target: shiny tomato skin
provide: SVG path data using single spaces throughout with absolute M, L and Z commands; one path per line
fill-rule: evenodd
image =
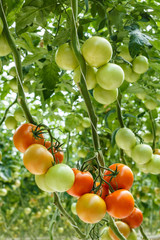
M 102 184 L 95 194 L 99 195 L 104 201 L 106 197 L 107 196 L 109 195 L 109 186 L 107 185 Z M 96 187 L 98 187 L 100 183 L 98 182 L 96 182 Z
M 132 212 L 134 208 L 134 199 L 132 195 L 129 191 L 124 189 L 120 189 L 108 195 L 105 199 L 107 210 L 108 214 L 113 217 L 116 218 L 122 219 L 128 217 Z
M 110 182 L 111 176 L 105 176 L 106 175 L 111 174 L 111 171 L 106 170 L 104 173 L 104 179 L 106 181 L 110 183 L 114 190 L 123 189 L 129 190 L 132 186 L 134 179 L 133 173 L 131 169 L 127 166 L 123 164 L 119 163 L 116 163 L 111 165 L 110 164 L 109 168 L 115 171 L 117 167 L 118 172 L 119 172 L 115 178 L 114 176 Z M 108 185 L 105 183 L 104 183 L 104 184 Z
M 68 194 L 75 197 L 79 197 L 85 194 L 90 192 L 93 186 L 93 182 L 94 182 L 93 178 L 90 172 L 86 171 L 88 172 L 84 172 L 77 170 L 79 169 L 74 168 L 72 169 L 75 175 L 75 180 L 73 185 L 72 188 L 67 191 Z
M 43 145 L 39 144 L 33 144 L 28 147 L 23 156 L 23 161 L 24 165 L 27 169 L 27 170 L 33 174 L 37 175 L 41 175 L 46 173 L 50 167 L 52 167 L 53 160 L 53 156 L 52 155 Z
M 53 147 L 54 158 L 55 158 L 56 163 L 62 163 L 64 158 L 64 154 L 61 148 L 58 149 L 58 151 Z M 46 141 L 45 144 L 45 146 L 47 149 L 51 147 L 51 142 L 50 141 Z M 49 152 L 52 153 L 52 149 L 49 149 Z
M 106 207 L 105 202 L 102 198 L 95 194 L 91 193 L 89 193 L 82 195 L 78 200 L 76 206 L 76 211 L 78 216 L 83 222 L 87 223 L 91 223 L 91 224 L 99 222 L 105 215 L 106 211 Z
M 36 128 L 37 126 L 33 124 L 29 123 L 25 123 L 23 124 L 17 128 L 13 136 L 13 139 L 14 145 L 20 152 L 24 153 L 26 150 L 31 144 L 35 144 L 35 143 L 43 145 L 44 143 L 44 138 L 42 134 L 35 138 L 33 132 Z M 38 127 L 37 130 L 40 130 Z
M 123 221 L 129 225 L 131 229 L 132 228 L 136 228 L 140 226 L 143 221 L 143 214 L 140 209 L 139 209 L 135 207 L 132 212 L 128 217 L 123 219 Z

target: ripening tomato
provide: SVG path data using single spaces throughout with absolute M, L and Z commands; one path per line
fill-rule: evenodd
M 76 205 L 76 209 L 78 217 L 83 221 L 87 223 L 91 223 L 91 224 L 99 222 L 105 215 L 106 211 L 106 206 L 105 202 L 102 198 L 95 194 L 91 193 L 89 193 L 82 195 L 78 200 Z
M 15 132 L 13 136 L 13 139 L 14 145 L 20 152 L 24 153 L 28 147 L 32 144 L 39 144 L 44 145 L 44 138 L 42 134 L 39 134 L 35 131 L 36 127 L 38 132 L 40 130 L 37 126 L 30 123 L 24 123 L 24 124 L 18 127 Z
M 61 148 L 58 149 L 58 150 L 53 147 L 54 158 L 56 162 L 56 163 L 60 163 L 63 162 L 64 156 L 64 154 Z M 46 141 L 45 144 L 45 146 L 47 149 L 51 147 L 51 142 L 50 141 Z M 48 151 L 52 153 L 52 149 L 48 149 L 50 150 Z
M 129 225 L 121 221 L 118 221 L 114 223 L 116 224 L 116 225 L 121 234 L 126 238 L 129 236 L 130 232 L 130 227 L 128 226 Z M 112 240 L 119 240 L 119 239 L 112 230 L 110 226 L 108 230 L 109 236 L 110 236 Z
M 93 186 L 93 178 L 90 172 L 86 171 L 88 172 L 84 172 L 77 170 L 79 169 L 74 168 L 72 169 L 75 175 L 75 180 L 73 186 L 66 192 L 70 195 L 75 197 L 79 197 L 84 194 L 90 192 Z
M 124 222 L 127 223 L 130 227 L 131 228 L 136 228 L 140 226 L 143 220 L 143 215 L 140 209 L 136 208 L 134 208 L 132 212 L 128 217 L 123 219 Z
M 29 171 L 33 174 L 38 175 L 45 174 L 50 167 L 52 167 L 53 160 L 53 156 L 52 155 L 43 145 L 37 144 L 33 144 L 29 146 L 25 152 L 23 158 L 24 165 L 28 170 Z
M 121 189 L 125 189 L 129 190 L 131 187 L 133 183 L 134 178 L 133 173 L 129 167 L 123 164 L 119 163 L 116 163 L 109 166 L 110 169 L 115 171 L 117 167 L 118 174 L 110 180 L 112 176 L 106 176 L 112 173 L 110 172 L 112 171 L 106 170 L 104 173 L 104 180 L 110 183 L 114 190 Z M 106 183 L 103 184 L 107 185 Z
M 107 185 L 102 184 L 98 190 L 97 188 L 97 192 L 94 193 L 98 195 L 101 197 L 101 198 L 105 200 L 106 196 L 110 195 L 109 194 L 109 186 Z M 96 182 L 96 187 L 97 187 L 101 184 L 99 182 Z
M 131 193 L 128 191 L 124 189 L 120 189 L 108 195 L 105 199 L 107 210 L 108 214 L 115 218 L 119 218 L 122 219 L 128 217 L 132 212 L 134 208 L 134 199 Z

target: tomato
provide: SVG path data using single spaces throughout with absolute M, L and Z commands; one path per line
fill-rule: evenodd
M 128 236 L 127 240 L 138 240 L 136 231 L 133 229 L 132 229 L 129 236 Z
M 35 175 L 35 181 L 38 187 L 42 190 L 48 192 L 53 192 L 53 190 L 46 185 L 45 180 L 45 174 L 41 174 L 43 175 Z
M 115 137 L 116 143 L 117 144 L 119 148 L 121 148 L 125 150 L 128 150 L 132 148 L 136 145 L 136 138 L 133 132 L 128 128 L 120 128 L 117 132 Z
M 113 63 L 110 63 L 106 64 L 97 70 L 96 76 L 97 82 L 100 86 L 101 87 L 106 90 L 113 90 L 119 87 L 120 87 L 124 80 L 124 72 L 122 68 L 118 65 Z
M 8 190 L 4 188 L 0 188 L 0 196 L 6 196 L 8 191 L 6 191 Z
M 4 56 L 8 55 L 11 51 L 11 49 L 5 36 L 3 32 L 0 36 L 0 56 Z
M 28 208 L 24 208 L 24 213 L 27 215 L 31 213 L 31 208 L 27 207 Z
M 16 119 L 12 116 L 8 116 L 5 121 L 5 124 L 7 128 L 11 130 L 16 128 L 17 127 L 17 123 Z
M 154 152 L 154 154 L 160 155 L 160 149 L 155 149 Z
M 108 195 L 105 199 L 108 214 L 115 218 L 118 218 L 122 219 L 128 217 L 132 212 L 134 208 L 134 200 L 132 194 L 128 191 L 124 189 L 120 189 Z
M 149 67 L 149 63 L 147 58 L 146 57 L 141 55 L 141 56 L 136 57 L 133 61 L 132 66 L 133 64 L 133 71 L 139 74 L 142 74 L 147 71 Z
M 73 214 L 77 215 L 76 208 L 76 204 L 78 204 L 74 202 L 74 203 L 71 204 L 71 210 Z
M 128 225 L 126 223 L 119 221 L 115 222 L 115 225 L 116 223 L 118 229 L 122 235 L 126 238 L 128 237 L 130 233 L 130 229 Z M 108 232 L 112 240 L 119 240 L 119 239 L 112 230 L 110 226 Z
M 147 109 L 152 110 L 156 109 L 157 105 L 158 106 L 157 102 L 153 99 L 145 99 L 144 103 Z
M 137 145 L 133 148 L 132 153 L 131 155 L 133 160 L 137 163 L 142 164 L 144 164 L 150 161 L 152 157 L 153 152 L 151 147 L 149 145 L 145 144 L 139 144 Z
M 98 85 L 94 88 L 93 93 L 93 95 L 96 101 L 102 104 L 104 104 L 108 105 L 114 102 L 114 100 L 115 102 L 118 96 L 118 91 L 117 89 L 113 90 L 106 90 L 102 88 Z
M 63 233 L 64 232 L 64 228 L 63 227 L 59 227 L 58 230 L 59 233 Z
M 16 121 L 21 122 L 25 121 L 25 115 L 22 109 L 21 108 L 17 108 L 14 113 L 14 119 L 15 117 Z
M 79 149 L 77 153 L 78 155 L 78 157 L 83 158 L 85 158 L 86 157 L 88 152 L 84 149 Z
M 45 174 L 50 167 L 52 167 L 53 160 L 53 156 L 52 155 L 43 145 L 39 144 L 31 144 L 24 153 L 23 157 L 23 161 L 24 165 L 27 169 L 27 170 L 33 174 L 38 175 Z
M 68 165 L 60 163 L 60 164 L 55 165 L 50 168 L 49 169 L 45 176 L 45 181 L 47 186 L 53 190 L 53 191 L 64 192 L 68 190 L 73 186 L 75 178 L 74 172 L 73 171 Z
M 137 81 L 140 77 L 140 75 L 134 72 L 133 71 L 131 67 L 127 64 L 122 64 L 119 66 L 121 66 L 124 72 L 124 79 L 128 82 L 132 83 Z
M 97 68 L 105 64 L 110 61 L 110 60 L 112 56 L 112 47 L 108 40 L 105 39 L 105 38 L 97 36 L 95 36 L 90 38 L 85 41 L 82 47 L 82 53 L 84 58 L 89 65 L 93 67 L 97 67 Z
M 88 193 L 83 195 L 78 199 L 76 207 L 76 209 L 78 217 L 83 221 L 87 223 L 96 223 L 100 221 L 105 215 L 106 211 L 106 207 L 105 202 L 102 198 L 95 194 L 91 193 Z
M 63 69 L 66 70 L 73 70 L 78 66 L 78 62 L 76 57 L 72 49 L 68 43 L 64 43 L 66 44 L 61 45 L 58 49 L 55 56 L 55 60 L 58 66 Z
M 29 146 L 36 143 L 44 145 L 44 138 L 42 134 L 39 134 L 35 131 L 36 127 L 38 132 L 40 130 L 37 126 L 30 123 L 24 123 L 24 124 L 18 127 L 15 132 L 13 136 L 13 139 L 14 145 L 20 152 L 24 153 Z
M 104 180 L 110 183 L 114 190 L 120 189 L 124 189 L 129 190 L 132 186 L 134 179 L 133 173 L 129 167 L 123 164 L 119 163 L 116 163 L 109 166 L 110 169 L 115 171 L 117 168 L 118 174 L 116 176 L 111 179 L 111 176 L 105 176 L 111 174 L 111 171 L 107 170 L 104 173 Z M 108 186 L 105 182 L 104 184 Z
M 129 225 L 130 227 L 131 228 L 135 228 L 139 227 L 142 223 L 143 219 L 143 215 L 140 209 L 139 209 L 135 207 L 132 212 L 128 217 L 123 219 L 123 221 Z
M 54 158 L 56 162 L 56 163 L 60 163 L 63 162 L 64 156 L 64 154 L 61 148 L 57 149 L 53 147 Z M 49 149 L 51 146 L 51 142 L 50 141 L 46 141 L 45 143 L 45 147 L 48 149 L 50 150 L 48 151 L 52 153 L 52 149 Z M 54 146 L 54 143 L 53 144 Z
M 3 30 L 3 22 L 1 18 L 0 19 L 0 36 L 2 34 Z
M 13 67 L 9 70 L 9 75 L 13 77 L 16 77 L 17 75 L 16 69 L 17 68 Z
M 147 161 L 146 167 L 149 172 L 153 174 L 160 174 L 160 155 L 156 154 L 153 154 L 151 159 L 148 163 Z
M 107 185 L 102 184 L 99 189 L 96 189 L 98 190 L 94 193 L 100 196 L 104 201 L 106 197 L 107 196 L 109 195 L 109 186 Z M 96 187 L 97 187 L 101 184 L 99 182 L 96 182 Z
M 71 169 L 73 170 L 75 176 L 75 180 L 73 186 L 66 192 L 70 195 L 75 197 L 79 197 L 84 194 L 90 192 L 93 186 L 93 181 L 94 181 L 92 176 L 90 172 L 86 171 L 88 172 L 83 172 L 78 170 L 78 169 L 75 168 Z
M 85 128 L 89 128 L 91 126 L 91 122 L 89 118 L 85 117 L 86 118 L 83 118 L 82 122 L 82 126 Z
M 144 133 L 142 137 L 145 143 L 149 143 L 153 142 L 153 134 L 149 132 L 145 132 L 147 133 Z

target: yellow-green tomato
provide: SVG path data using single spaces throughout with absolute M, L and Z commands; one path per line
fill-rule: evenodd
M 87 151 L 85 149 L 82 149 L 78 150 L 78 156 L 81 158 L 85 158 L 87 155 Z
M 90 119 L 86 117 L 86 119 L 85 117 L 82 121 L 82 126 L 85 128 L 89 128 L 91 125 Z
M 118 65 L 113 63 L 110 63 L 106 64 L 100 68 L 98 70 L 96 74 L 97 83 L 104 89 L 109 90 L 113 90 L 119 87 L 120 87 L 124 80 L 124 72 L 122 68 Z
M 153 153 L 152 158 L 146 165 L 146 166 L 150 173 L 155 174 L 155 175 L 160 174 L 160 155 L 156 154 L 154 154 Z
M 16 187 L 20 187 L 21 183 L 22 182 L 18 179 L 16 179 L 15 184 Z
M 150 161 L 152 157 L 153 152 L 151 147 L 149 145 L 145 144 L 139 144 L 135 146 L 132 151 L 132 158 L 135 162 L 140 164 L 144 164 Z
M 144 73 L 148 70 L 149 66 L 149 64 L 148 60 L 145 56 L 139 55 L 141 56 L 136 57 L 133 62 L 133 71 L 139 74 L 143 74 Z
M 109 41 L 102 37 L 96 36 L 90 38 L 85 41 L 82 47 L 82 53 L 84 58 L 89 65 L 93 67 L 98 67 L 102 66 L 108 62 L 109 62 L 112 56 L 112 47 Z
M 117 132 L 115 137 L 116 143 L 117 144 L 119 148 L 126 150 L 130 150 L 132 148 L 136 145 L 136 138 L 134 133 L 128 128 L 120 128 Z
M 130 62 L 132 61 L 132 57 L 131 57 L 129 52 L 128 47 L 127 45 L 124 45 L 120 46 L 118 50 L 120 51 L 119 56 L 120 56 L 127 61 Z
M 45 174 L 41 174 L 43 175 L 35 175 L 35 181 L 37 185 L 42 191 L 49 192 L 53 192 L 53 191 L 50 187 L 49 188 L 45 182 Z
M 96 70 L 94 68 L 87 65 L 86 70 L 86 81 L 87 89 L 89 90 L 93 89 L 96 85 L 97 81 L 96 80 Z M 80 68 L 79 66 L 75 69 L 74 73 L 73 78 L 75 82 L 76 83 L 80 82 L 81 72 L 80 73 Z
M 4 56 L 8 55 L 11 51 L 11 49 L 6 38 L 4 34 L 2 33 L 0 36 L 0 56 Z
M 10 87 L 12 91 L 17 93 L 18 91 L 17 81 L 16 78 L 14 78 L 10 80 L 9 83 L 9 87 Z
M 66 44 L 61 45 L 58 49 L 55 56 L 55 60 L 58 66 L 63 69 L 66 70 L 73 70 L 78 66 L 78 62 L 74 53 L 71 47 L 68 43 L 64 43 Z
M 5 124 L 7 128 L 11 130 L 16 128 L 17 127 L 17 123 L 16 119 L 12 116 L 8 116 L 5 121 Z
M 143 134 L 142 137 L 145 143 L 151 143 L 153 140 L 153 134 L 151 132 L 147 132 Z
M 29 215 L 31 212 L 31 208 L 27 207 L 24 209 L 24 213 L 27 215 Z
M 59 233 L 63 233 L 64 232 L 64 228 L 63 227 L 59 227 L 58 230 Z
M 73 171 L 68 165 L 60 163 L 61 164 L 57 164 L 52 167 L 51 166 L 45 175 L 45 182 L 47 186 L 55 191 L 60 192 L 64 192 L 70 189 L 72 186 L 74 182 L 75 178 L 74 172 Z
M 140 75 L 134 72 L 133 71 L 131 67 L 127 64 L 122 64 L 121 66 L 124 72 L 124 78 L 126 81 L 131 83 L 135 82 L 139 79 Z
M 100 240 L 112 240 L 108 232 L 108 229 L 110 228 L 107 227 L 103 228 L 103 229 L 100 233 Z
M 73 214 L 77 215 L 76 208 L 76 202 L 75 202 L 71 204 L 71 210 Z
M 17 68 L 13 67 L 9 70 L 9 75 L 15 77 L 17 76 L 16 69 Z
M 0 190 L 0 196 L 6 196 L 8 191 L 6 190 L 8 189 L 2 188 Z
M 138 238 L 137 239 L 137 234 L 135 230 L 133 229 L 132 229 L 127 239 L 128 240 L 137 240 Z
M 118 96 L 118 89 L 110 90 L 106 90 L 102 88 L 98 85 L 94 88 L 93 93 L 93 95 L 96 101 L 102 104 L 108 105 L 114 102 L 114 100 L 115 102 Z
M 147 162 L 146 164 L 142 164 L 136 163 L 137 168 L 141 171 L 145 173 L 149 173 L 149 170 L 147 166 Z
M 0 19 L 0 36 L 2 34 L 3 30 L 3 22 L 1 18 Z
M 16 109 L 14 113 L 14 117 L 18 122 L 22 122 L 25 121 L 25 116 L 23 111 L 20 107 Z
M 158 105 L 156 101 L 152 99 L 146 99 L 144 102 L 145 105 L 147 109 L 152 110 L 156 109 L 156 108 Z

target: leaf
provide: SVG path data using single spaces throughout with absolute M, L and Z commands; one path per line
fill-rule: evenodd
M 23 61 L 22 66 L 26 66 L 31 64 L 39 60 L 40 59 L 45 57 L 46 54 L 47 56 L 48 51 L 46 49 L 40 48 L 36 50 L 34 54 L 30 54 L 26 56 L 26 57 Z
M 109 128 L 108 119 L 108 118 L 111 114 L 116 112 L 116 109 L 112 109 L 106 113 L 105 116 L 105 127 Z
M 156 39 L 150 41 L 154 47 L 158 50 L 160 50 L 160 40 Z
M 104 18 L 100 23 L 98 29 L 98 31 L 102 29 L 106 26 L 106 20 L 108 19 Z
M 77 127 L 78 126 L 79 126 L 82 120 L 82 118 L 78 113 L 77 115 L 73 114 L 70 114 L 66 117 L 65 122 L 65 126 L 66 130 L 71 131 Z
M 86 11 L 85 11 L 87 14 L 89 7 L 88 0 L 83 0 L 85 1 Z
M 59 46 L 63 44 L 64 43 L 66 43 L 70 36 L 71 29 L 70 28 L 68 29 L 63 29 L 60 31 L 59 31 L 57 35 L 54 39 L 52 44 L 55 46 Z
M 7 168 L 1 164 L 0 165 L 0 178 L 1 178 L 5 181 L 9 180 L 10 177 L 11 179 L 11 170 L 8 168 Z

